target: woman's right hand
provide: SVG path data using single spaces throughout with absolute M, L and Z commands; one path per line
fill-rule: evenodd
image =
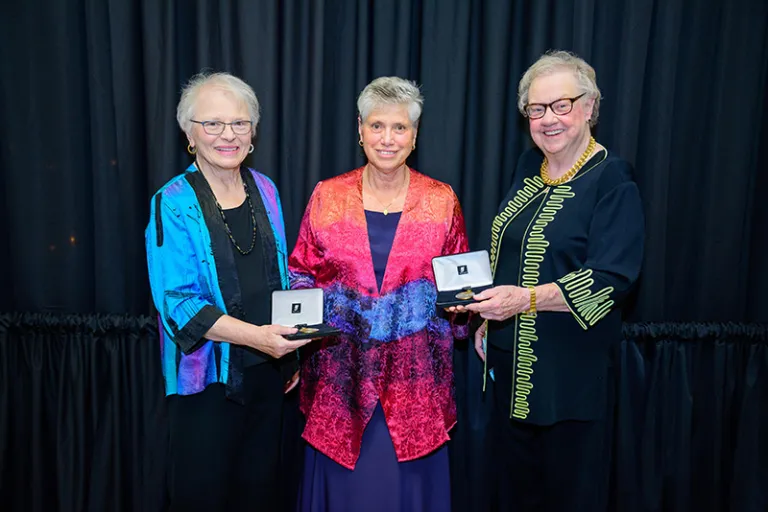
M 264 325 L 262 326 L 257 326 L 257 334 L 253 340 L 252 347 L 275 358 L 280 358 L 311 342 L 312 339 L 289 340 L 282 336 L 287 335 L 294 334 L 299 331 L 294 327 L 288 327 L 280 325 Z
M 483 339 L 486 333 L 488 321 L 484 321 L 475 333 L 475 349 L 480 358 L 485 362 L 486 355 L 484 350 L 483 343 Z

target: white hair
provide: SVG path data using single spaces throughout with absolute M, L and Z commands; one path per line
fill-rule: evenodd
M 190 134 L 197 100 L 202 89 L 209 86 L 220 88 L 229 92 L 247 105 L 251 122 L 253 123 L 254 133 L 260 118 L 260 105 L 255 93 L 251 87 L 241 79 L 225 72 L 210 73 L 202 72 L 191 77 L 182 89 L 181 97 L 177 106 L 176 118 L 181 129 L 186 133 Z
M 591 117 L 589 121 L 589 126 L 596 126 L 598 119 L 601 94 L 597 84 L 595 71 L 587 62 L 572 53 L 560 50 L 551 50 L 544 54 L 532 65 L 528 69 L 520 80 L 518 88 L 518 109 L 525 116 L 525 107 L 528 102 L 528 96 L 530 85 L 536 78 L 565 70 L 572 72 L 582 93 L 586 93 L 587 97 L 594 100 L 594 104 Z
M 407 105 L 408 115 L 412 124 L 417 127 L 422 110 L 424 99 L 416 83 L 399 77 L 379 77 L 368 84 L 359 95 L 357 101 L 357 107 L 361 120 L 365 121 L 373 110 L 384 105 Z

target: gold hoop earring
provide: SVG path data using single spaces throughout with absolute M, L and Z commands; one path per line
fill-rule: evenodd
M 415 139 L 412 146 L 412 150 L 415 150 L 416 148 L 416 144 Z
M 192 144 L 188 144 L 187 149 L 188 153 L 191 155 L 195 155 L 197 151 L 197 149 L 193 146 L 190 145 Z
M 360 147 L 363 147 L 364 145 L 362 138 L 361 140 L 360 138 L 359 142 L 358 142 Z
M 253 144 L 251 144 L 248 152 L 249 154 L 252 153 L 253 153 L 254 149 L 255 149 Z

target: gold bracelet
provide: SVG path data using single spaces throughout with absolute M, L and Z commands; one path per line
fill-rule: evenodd
M 527 286 L 530 293 L 530 307 L 528 311 L 527 310 L 527 314 L 532 315 L 536 314 L 536 294 L 535 287 L 531 286 Z

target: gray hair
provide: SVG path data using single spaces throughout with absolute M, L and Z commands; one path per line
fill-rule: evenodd
M 247 105 L 251 122 L 253 123 L 254 133 L 260 118 L 260 105 L 255 93 L 251 87 L 241 79 L 225 72 L 210 73 L 205 71 L 193 76 L 182 89 L 181 97 L 177 106 L 176 119 L 181 129 L 186 133 L 191 133 L 192 121 L 195 114 L 195 109 L 198 97 L 202 89 L 209 86 L 226 90 Z
M 365 121 L 373 110 L 384 105 L 396 105 L 403 104 L 407 105 L 409 118 L 412 124 L 417 128 L 422 109 L 424 99 L 416 83 L 399 77 L 379 77 L 368 84 L 359 95 L 357 101 L 357 107 L 361 120 Z
M 525 116 L 525 107 L 528 102 L 528 95 L 530 86 L 534 79 L 564 70 L 572 72 L 582 93 L 586 93 L 588 98 L 594 99 L 593 111 L 588 124 L 592 127 L 596 125 L 598 120 L 601 94 L 597 84 L 595 71 L 588 63 L 573 53 L 559 50 L 552 50 L 541 56 L 525 73 L 519 83 L 518 90 L 518 109 Z

